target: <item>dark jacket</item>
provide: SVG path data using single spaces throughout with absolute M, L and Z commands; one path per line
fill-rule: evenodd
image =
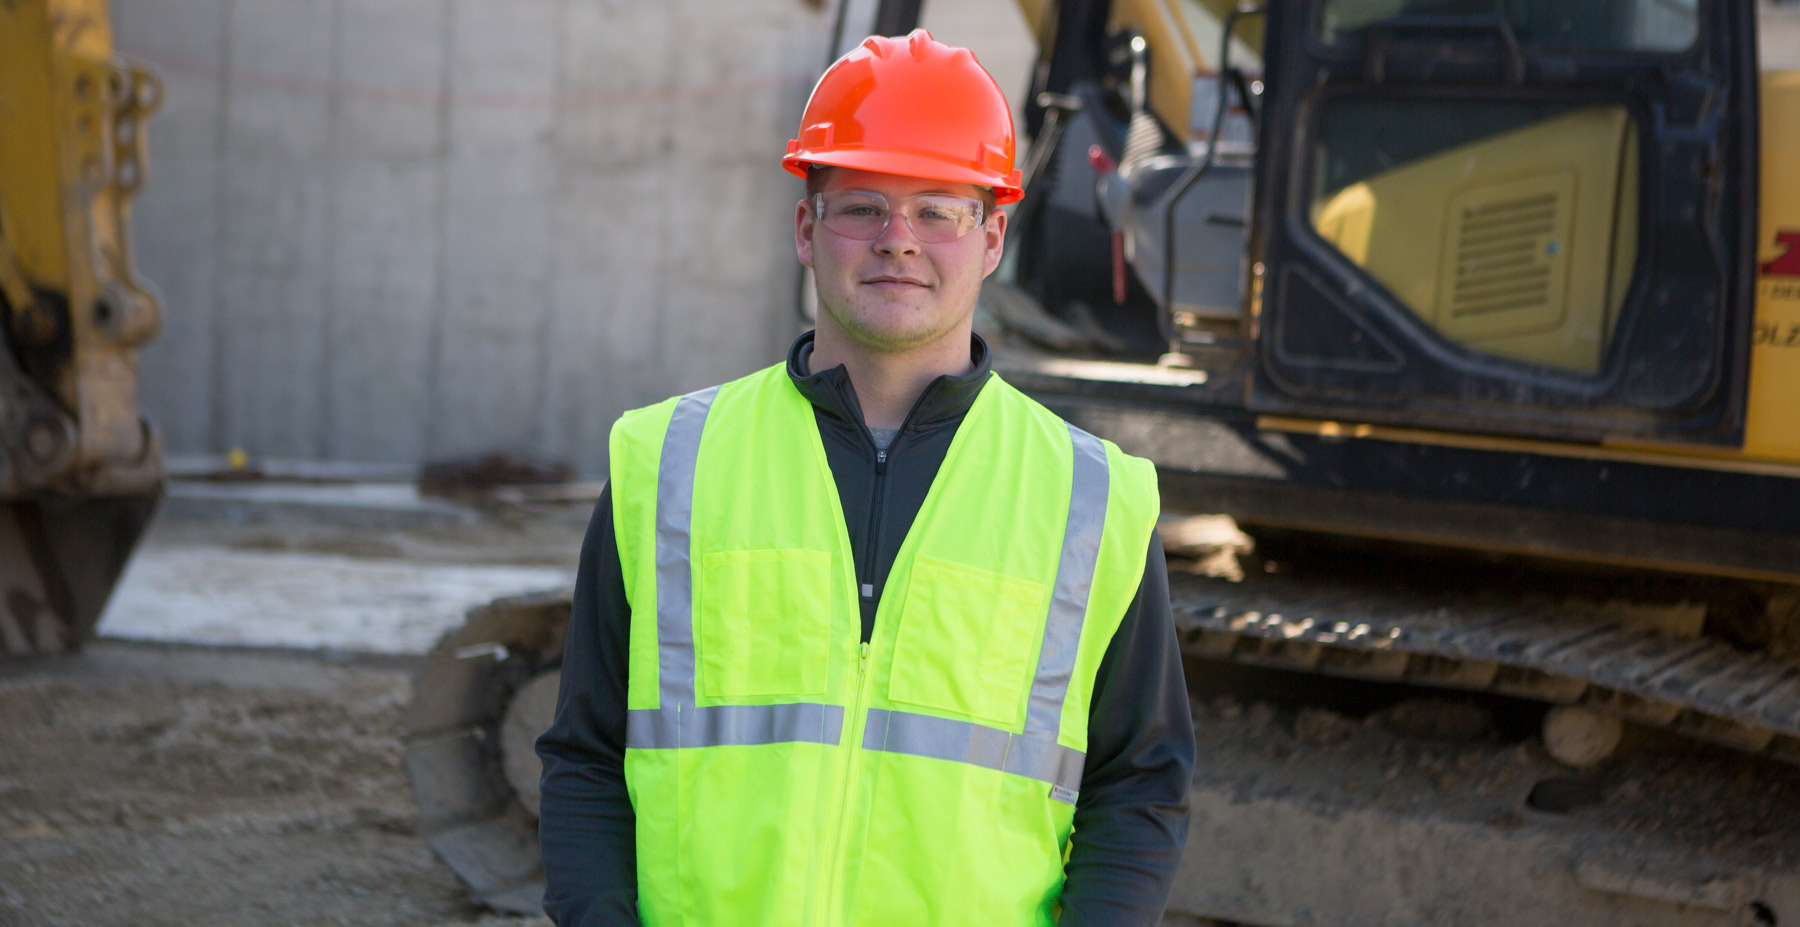
M 1159 539 L 1153 532 L 1140 588 L 1098 667 L 1090 713 L 1089 747 L 1075 817 L 1060 924 L 1066 927 L 1154 927 L 1160 920 L 1188 830 L 1188 783 L 1195 757 L 1191 716 L 1168 599 L 1166 566 Z M 544 909 L 563 927 L 637 924 L 634 816 L 623 778 L 629 613 L 613 526 L 610 496 L 603 493 L 590 524 L 581 557 L 555 720 L 536 745 L 543 762 L 540 837 L 548 885 Z M 978 336 L 971 347 L 976 369 L 968 375 L 939 377 L 923 392 L 885 454 L 877 452 L 844 367 L 809 373 L 810 332 L 790 349 L 787 372 L 811 403 L 842 504 L 862 590 L 862 639 L 868 641 L 886 575 L 968 408 L 991 373 L 988 347 Z

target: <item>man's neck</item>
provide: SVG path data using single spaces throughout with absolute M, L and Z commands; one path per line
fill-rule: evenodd
M 939 376 L 956 376 L 969 373 L 973 367 L 970 348 L 971 337 L 966 325 L 930 343 L 900 352 L 874 351 L 858 343 L 828 324 L 821 324 L 816 331 L 810 366 L 815 371 L 841 365 L 845 367 L 863 414 L 865 425 L 871 428 L 898 429 L 926 388 Z

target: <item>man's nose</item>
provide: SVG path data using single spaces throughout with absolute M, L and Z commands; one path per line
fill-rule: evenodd
M 875 250 L 884 255 L 893 256 L 919 253 L 921 244 L 914 234 L 910 224 L 903 212 L 896 210 L 890 214 L 889 221 L 874 244 Z

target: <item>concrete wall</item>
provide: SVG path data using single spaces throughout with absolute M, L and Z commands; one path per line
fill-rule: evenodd
M 265 457 L 409 462 L 499 448 L 571 460 L 589 474 L 604 469 L 606 429 L 620 411 L 747 372 L 777 359 L 797 329 L 790 221 L 800 185 L 776 163 L 825 57 L 833 6 L 782 0 L 113 0 L 118 48 L 162 75 L 168 95 L 150 130 L 152 170 L 134 219 L 138 268 L 162 293 L 167 326 L 143 357 L 144 399 L 175 453 L 218 453 L 236 446 Z M 955 0 L 940 27 L 1014 70 L 1004 85 L 1023 89 L 1030 45 L 1010 0 Z

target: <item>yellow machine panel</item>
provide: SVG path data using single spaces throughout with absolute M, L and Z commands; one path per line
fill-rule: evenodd
M 1800 71 L 1766 72 L 1761 81 L 1761 151 L 1759 247 L 1760 257 L 1744 454 L 1749 457 L 1800 463 L 1800 174 L 1792 166 L 1800 161 Z
M 1313 223 L 1319 234 L 1383 284 L 1426 323 L 1452 341 L 1478 351 L 1581 373 L 1597 372 L 1630 277 L 1636 242 L 1636 132 L 1627 113 L 1619 107 L 1587 107 L 1514 131 L 1456 147 L 1355 183 L 1316 203 Z
M 32 0 L 0 4 L 0 187 L 0 291 L 17 355 L 43 354 L 37 381 L 64 414 L 35 414 L 30 438 L 34 474 L 14 474 L 15 490 L 61 485 L 79 492 L 110 493 L 150 491 L 161 482 L 160 454 L 137 408 L 136 351 L 161 325 L 157 302 L 132 274 L 128 232 L 130 202 L 143 180 L 143 121 L 157 105 L 161 87 L 150 74 L 115 61 L 106 4 L 100 0 Z M 46 292 L 64 309 L 45 303 Z

